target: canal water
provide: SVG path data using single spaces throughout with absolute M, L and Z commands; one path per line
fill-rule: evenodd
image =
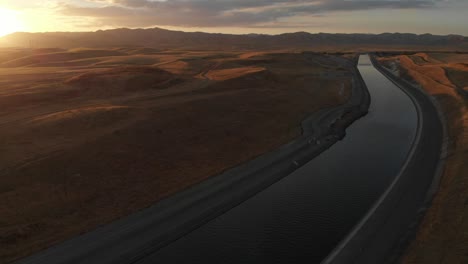
M 237 263 L 302 263 L 304 259 L 308 263 L 320 263 L 351 230 L 365 214 L 379 197 L 397 174 L 405 161 L 416 133 L 417 123 L 417 115 L 415 107 L 409 97 L 373 67 L 367 55 L 361 55 L 358 68 L 371 94 L 370 113 L 350 126 L 344 139 L 293 173 L 229 211 L 137 263 Z

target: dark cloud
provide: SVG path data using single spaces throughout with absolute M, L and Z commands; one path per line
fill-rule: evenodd
M 61 13 L 70 16 L 94 17 L 98 23 L 102 25 L 113 26 L 144 27 L 156 25 L 194 27 L 239 26 L 255 26 L 276 21 L 281 18 L 299 15 L 317 15 L 335 11 L 347 11 L 386 8 L 397 9 L 410 9 L 433 8 L 443 3 L 448 4 L 446 0 L 292 0 L 288 1 L 282 0 L 220 0 L 216 1 L 210 0 L 172 0 L 162 1 L 140 0 L 120 0 L 100 1 L 108 4 L 102 7 L 89 7 L 69 5 L 62 5 L 60 9 Z

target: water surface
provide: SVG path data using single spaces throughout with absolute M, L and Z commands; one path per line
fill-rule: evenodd
M 138 263 L 244 263 L 300 263 L 305 259 L 310 263 L 319 263 L 340 241 L 364 215 L 397 174 L 405 161 L 416 132 L 417 118 L 415 107 L 407 95 L 377 71 L 371 64 L 367 54 L 360 57 L 359 69 L 371 95 L 369 114 L 356 122 L 347 129 L 347 137 L 293 173 L 236 207 L 146 258 Z

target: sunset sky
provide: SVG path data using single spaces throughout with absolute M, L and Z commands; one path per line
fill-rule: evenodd
M 41 32 L 46 31 L 89 31 L 122 27 L 137 28 L 160 27 L 188 31 L 200 31 L 230 33 L 262 33 L 273 34 L 286 32 L 305 31 L 313 33 L 318 32 L 367 33 L 398 32 L 468 35 L 468 0 L 289 0 L 158 0 L 21 0 L 0 0 L 0 36 L 17 31 Z

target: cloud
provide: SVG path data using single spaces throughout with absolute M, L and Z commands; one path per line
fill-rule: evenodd
M 74 0 L 74 4 L 60 4 L 59 11 L 62 15 L 93 18 L 101 26 L 147 27 L 156 25 L 165 26 L 180 26 L 185 27 L 250 26 L 255 27 L 274 22 L 282 19 L 301 15 L 316 16 L 325 14 L 329 12 L 337 12 L 376 9 L 423 9 L 440 7 L 460 0 L 451 1 L 443 0 L 288 0 L 220 0 L 216 1 L 210 0 L 124 0 L 82 0 L 81 5 Z

